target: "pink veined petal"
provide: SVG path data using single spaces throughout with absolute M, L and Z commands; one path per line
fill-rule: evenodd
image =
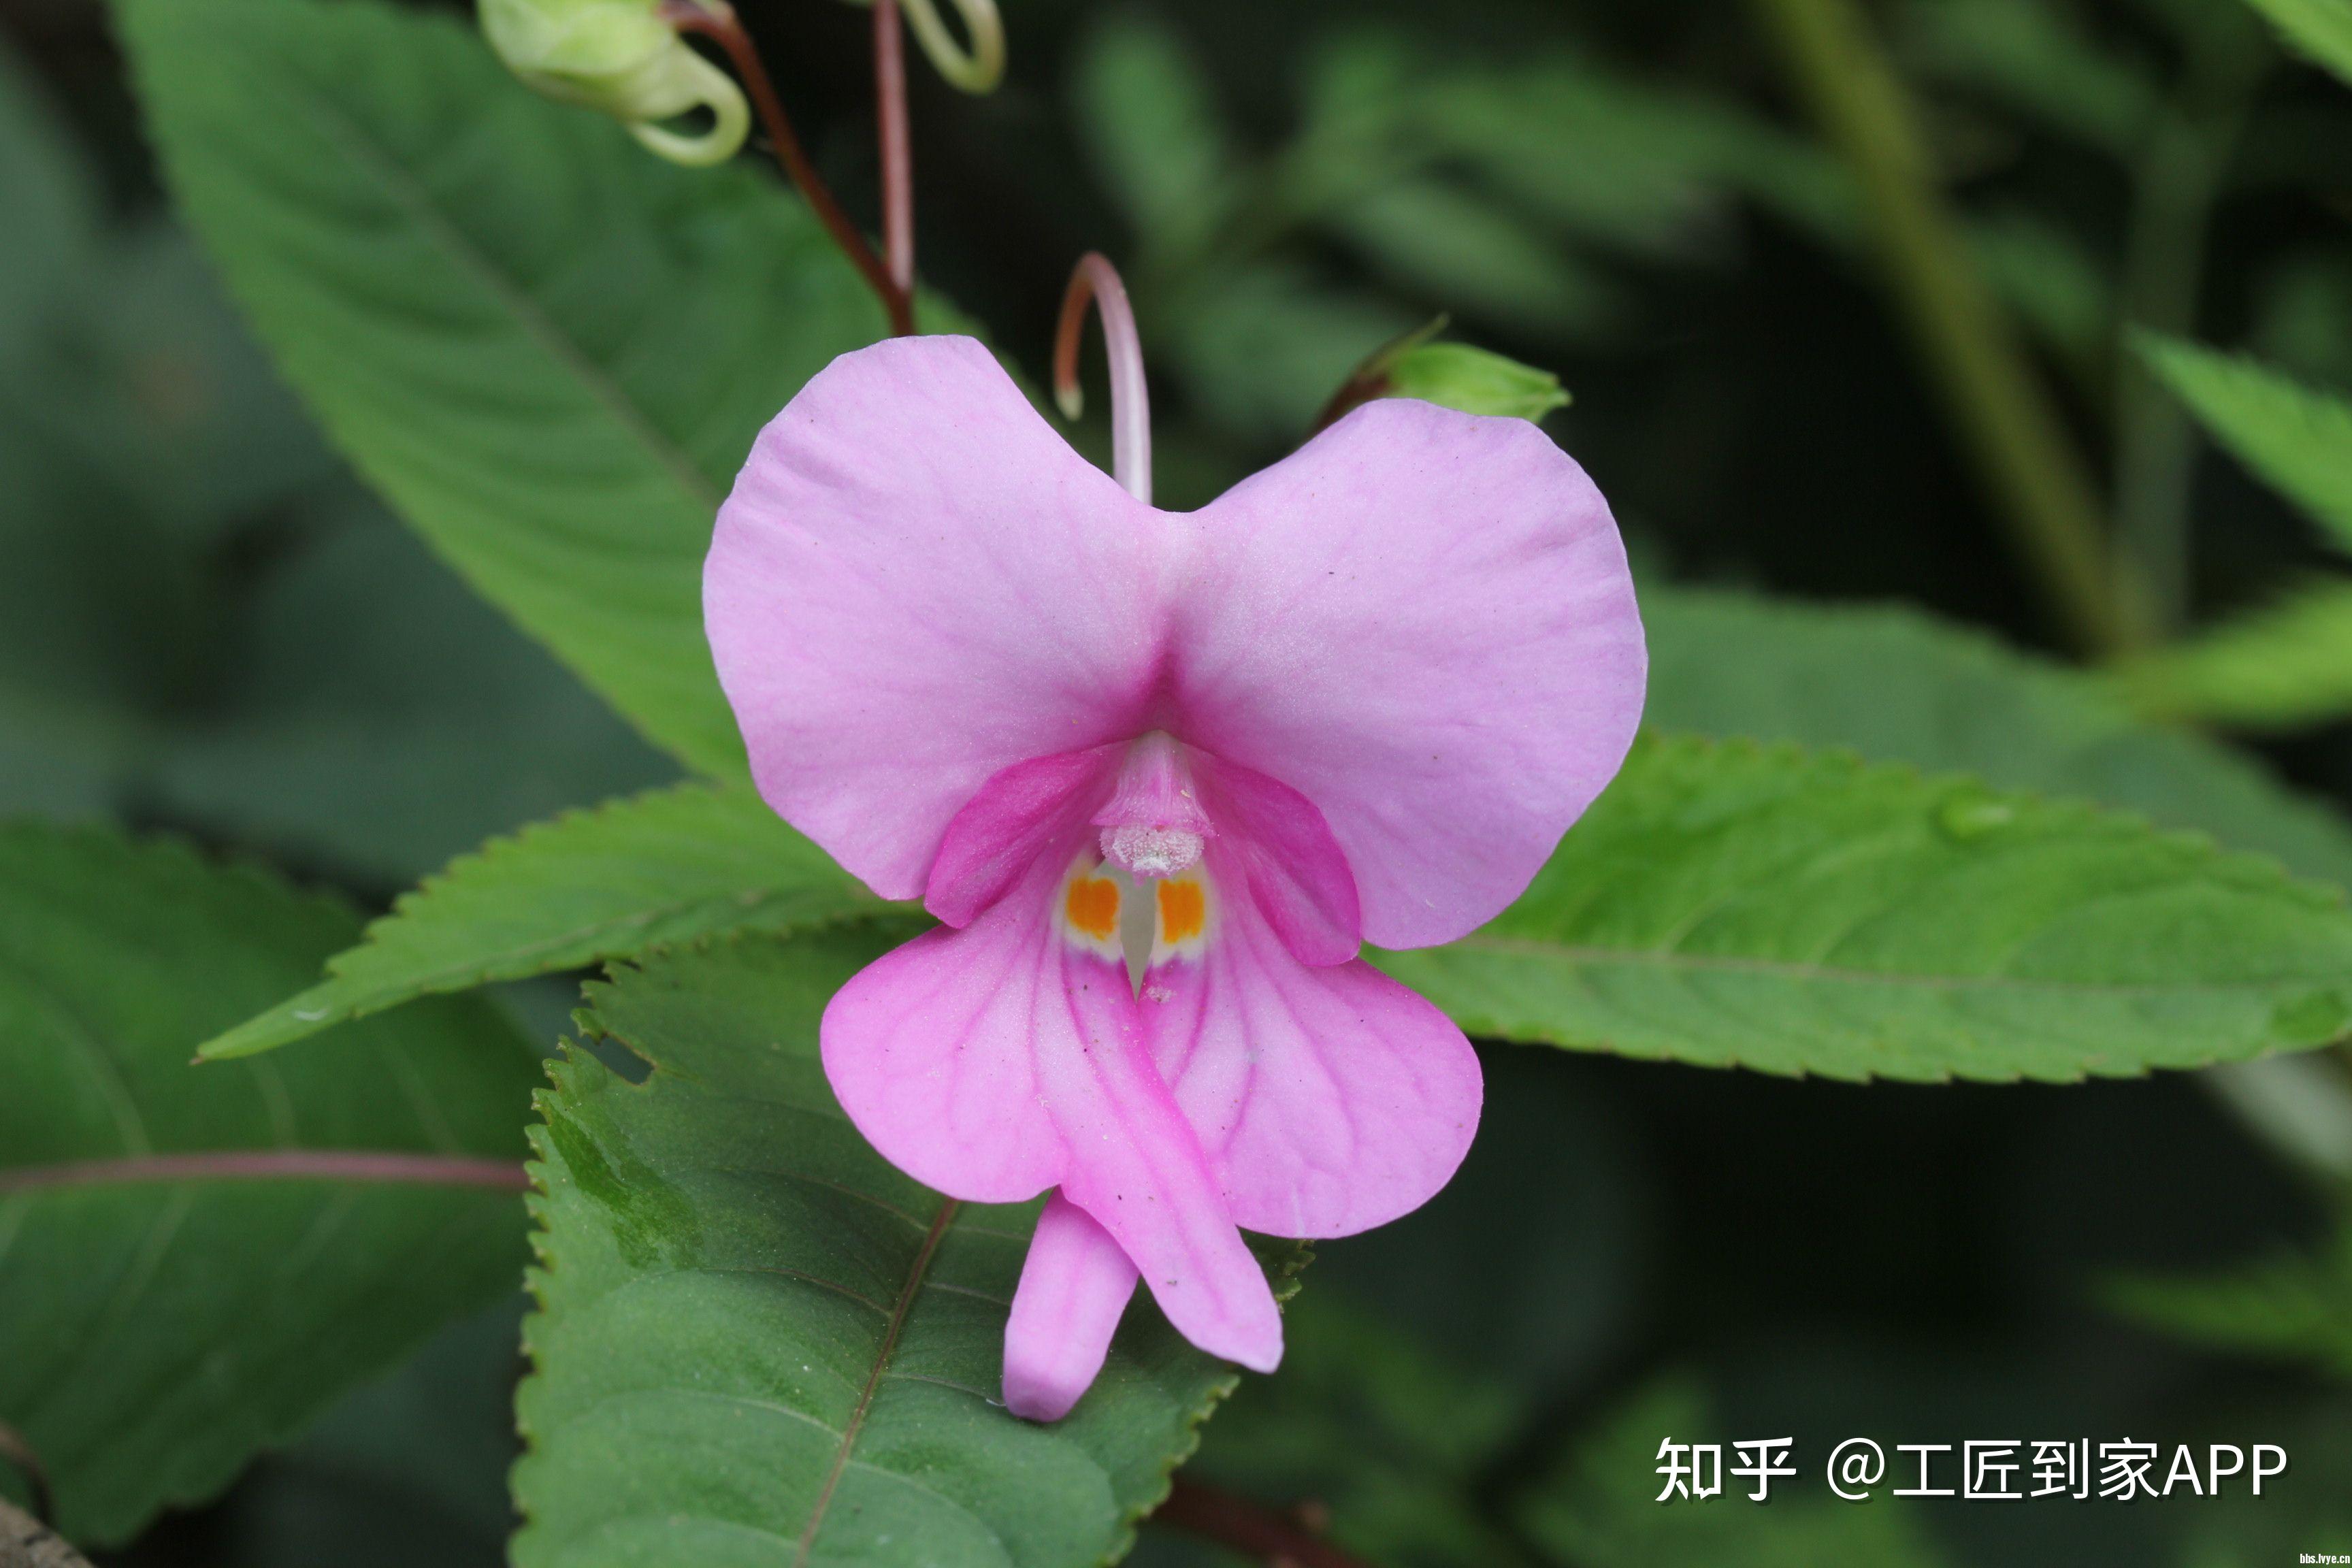
M 894 338 L 835 359 L 761 433 L 719 519 L 703 580 L 706 626 L 718 673 L 748 743 L 752 773 L 768 803 L 885 898 L 918 897 L 950 820 L 992 775 L 1014 763 L 1130 737 L 1163 666 L 1168 580 L 1183 532 L 1078 456 L 1035 413 L 983 346 L 966 337 Z
M 1062 1194 L 1097 1220 L 1136 1266 L 1171 1325 L 1199 1348 L 1259 1372 L 1273 1372 L 1283 1352 L 1279 1312 L 1263 1271 L 1241 1237 L 1192 1126 L 1156 1068 L 1132 1013 L 1130 1030 L 1123 1041 L 1097 1040 L 1076 1050 L 1056 1042 L 1039 1050 L 1042 1091 L 1070 1154 Z M 1123 970 L 1117 984 L 1129 992 Z
M 1244 878 L 1256 908 L 1299 963 L 1318 965 L 1339 964 L 1355 957 L 1360 944 L 1360 918 L 1357 888 L 1347 859 L 1321 813 L 1300 793 L 1249 769 L 1196 752 L 1191 761 L 1205 808 L 1218 827 L 1226 862 Z
M 1003 1385 L 1006 1406 L 1016 1415 L 1037 1421 L 1057 1421 L 1072 1408 L 1100 1373 L 1112 1338 L 1139 1279 L 1137 1268 L 1106 1229 L 1058 1193 L 1049 1198 L 1038 1223 L 1013 1302 L 1004 1340 Z
M 961 930 L 943 927 L 916 938 L 854 975 L 828 1005 L 820 1027 L 821 1056 L 828 1079 L 849 1119 L 885 1158 L 914 1178 L 953 1197 L 978 1202 L 1023 1202 L 1058 1181 L 1068 1154 L 1044 1104 L 1036 1060 L 1050 1041 L 1075 1044 L 1092 1033 L 1121 1035 L 1133 1026 L 1113 993 L 1070 973 L 1073 964 L 1108 967 L 1066 950 L 1053 928 L 1046 901 L 1060 879 L 1055 865 L 1043 859 L 1018 888 Z
M 1349 1235 L 1388 1222 L 1424 1204 L 1450 1179 L 1472 1143 L 1483 1102 L 1482 1075 L 1475 1054 L 1461 1030 L 1428 1001 L 1360 961 L 1311 968 L 1297 962 L 1239 887 L 1222 840 L 1208 856 L 1219 893 L 1208 939 L 1195 956 L 1163 959 L 1147 974 L 1142 1005 L 1153 1057 L 1212 1162 L 1236 1224 L 1267 1234 L 1320 1239 Z
M 1050 846 L 1068 843 L 1108 787 L 1124 748 L 1116 744 L 1015 763 L 992 776 L 950 821 L 927 879 L 925 904 L 931 913 L 950 926 L 962 927 L 1006 893 L 1031 868 L 1045 858 Z
M 1263 1272 L 1235 1227 L 1196 1138 L 1150 1058 L 1124 962 L 1065 942 L 1055 916 L 1075 843 L 1045 854 L 1020 884 L 960 931 L 946 927 L 918 938 L 856 974 L 826 1007 L 819 1044 L 827 1077 L 846 1114 L 882 1155 L 915 1179 L 955 1197 L 983 1202 L 1022 1201 L 1052 1185 L 1096 1219 L 1134 1262 L 1174 1328 L 1204 1351 L 1268 1372 L 1281 1357 L 1280 1316 Z
M 1647 668 L 1643 636 L 1622 543 L 1604 500 L 1578 465 L 1527 421 L 1466 416 L 1411 399 L 1378 399 L 1196 514 L 1200 558 L 1177 614 L 1177 735 L 1190 743 L 1293 787 L 1320 809 L 1353 871 L 1365 941 L 1405 948 L 1450 941 L 1484 923 L 1518 894 L 1623 760 L 1640 715 Z

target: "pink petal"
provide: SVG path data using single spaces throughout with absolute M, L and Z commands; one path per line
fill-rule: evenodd
M 1604 500 L 1578 465 L 1526 421 L 1467 416 L 1410 399 L 1381 399 L 1360 409 L 1288 458 L 1244 482 L 1198 514 L 1200 563 L 1177 618 L 1181 740 L 1291 785 L 1322 812 L 1353 870 L 1366 941 L 1395 948 L 1449 942 L 1485 922 L 1517 895 L 1620 764 L 1637 726 L 1646 674 L 1643 635 L 1621 542 Z
M 950 820 L 927 879 L 925 903 L 931 913 L 951 926 L 961 927 L 999 899 L 1042 859 L 1051 859 L 1048 847 L 1079 838 L 1073 829 L 1086 821 L 1097 798 L 1107 790 L 1125 747 L 1111 745 L 1017 763 L 994 774 Z
M 854 975 L 826 1007 L 820 1032 L 822 1064 L 845 1112 L 883 1157 L 915 1179 L 957 1198 L 979 1202 L 1023 1202 L 1058 1182 L 1068 1159 L 1060 1133 L 1043 1103 L 1036 1058 L 1052 1042 L 1073 1047 L 1095 1030 L 1125 1031 L 1130 1011 L 1084 970 L 1108 967 L 1066 949 L 1044 911 L 1059 869 L 1041 861 L 1020 888 L 961 930 L 944 927 L 918 937 Z
M 1093 1215 L 1133 1262 L 1172 1326 L 1197 1347 L 1256 1371 L 1272 1372 L 1283 1351 L 1279 1313 L 1263 1271 L 1239 1234 L 1194 1132 L 1152 1062 L 1137 1019 L 1123 1040 L 1099 1037 L 1074 1050 L 1058 1042 L 1040 1052 L 1040 1077 L 1045 1100 L 1071 1153 L 1061 1184 L 1064 1195 Z M 1123 971 L 1116 984 L 1133 1000 Z
M 1253 901 L 1291 952 L 1302 963 L 1328 965 L 1352 959 L 1360 947 L 1360 919 L 1357 889 L 1349 863 L 1320 811 L 1299 793 L 1252 770 L 1197 752 L 1192 764 L 1208 815 L 1217 827 L 1227 860 L 1245 879 Z
M 1172 1326 L 1201 1349 L 1265 1372 L 1281 1356 L 1280 1318 L 1263 1272 L 1234 1226 L 1192 1130 L 1152 1063 L 1124 962 L 1067 942 L 1056 922 L 1057 901 L 1075 844 L 1045 854 L 1020 884 L 960 931 L 945 927 L 918 938 L 856 974 L 826 1007 L 819 1040 L 825 1072 L 847 1116 L 882 1155 L 915 1179 L 955 1197 L 982 1202 L 1018 1202 L 1053 1185 L 1097 1221 L 1138 1267 Z
M 1005 1403 L 1014 1415 L 1039 1421 L 1057 1421 L 1072 1408 L 1099 1373 L 1116 1329 L 1137 1284 L 1138 1270 L 1109 1234 L 1082 1210 L 1057 1193 L 1049 1199 L 1038 1223 L 1013 1299 L 1005 1333 L 1003 1383 Z
M 1418 1207 L 1448 1182 L 1471 1144 L 1483 1100 L 1477 1057 L 1460 1029 L 1426 1000 L 1359 960 L 1334 966 L 1302 966 L 1238 886 L 1222 840 L 1210 850 L 1211 873 L 1221 891 L 1209 938 L 1195 956 L 1163 960 L 1146 977 L 1143 1009 L 1154 1058 L 1212 1161 L 1236 1224 L 1285 1237 L 1334 1238 L 1383 1224 Z
M 969 338 L 936 336 L 890 340 L 835 359 L 761 433 L 719 519 L 704 579 L 705 618 L 717 670 L 746 737 L 754 777 L 770 805 L 885 898 L 919 896 L 950 818 L 993 775 L 1014 763 L 1129 738 L 1164 655 L 1163 516 L 1135 501 L 1046 426 L 983 346 Z

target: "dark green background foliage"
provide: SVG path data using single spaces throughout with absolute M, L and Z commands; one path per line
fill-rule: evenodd
M 1443 310 L 1457 337 L 1559 373 L 1576 401 L 1544 422 L 1609 493 L 1633 551 L 1652 647 L 1651 737 L 1520 904 L 1464 944 L 1380 958 L 1482 1037 L 1486 1121 L 1454 1185 L 1398 1225 L 1315 1249 L 1273 1378 L 1238 1378 L 1134 1309 L 1100 1387 L 1065 1426 L 1031 1428 L 992 1405 L 1003 1314 L 1033 1210 L 956 1210 L 888 1169 L 840 1119 L 814 1059 L 814 1017 L 842 975 L 908 929 L 757 804 L 700 641 L 696 575 L 709 514 L 754 431 L 815 367 L 880 330 L 879 310 L 760 161 L 682 172 L 506 77 L 454 5 L 329 0 L 0 0 L 0 1417 L 43 1455 L 64 1530 L 108 1563 L 233 1568 L 816 1563 L 1172 1566 L 1238 1560 L 1146 1515 L 1174 1468 L 1395 1568 L 2261 1564 L 2352 1539 L 2352 1099 L 2340 1044 L 2352 1013 L 2352 600 L 2341 565 L 2352 521 L 2352 98 L 2237 0 L 1886 0 L 1867 15 L 1916 104 L 1956 238 L 2134 559 L 2167 645 L 2091 674 L 2066 646 L 1904 320 L 1863 184 L 1809 121 L 1767 23 L 1789 5 L 1519 0 L 1005 0 L 1013 71 L 988 99 L 913 80 L 926 324 L 971 327 L 1036 385 L 1070 259 L 1099 247 L 1127 271 L 1152 363 L 1159 498 L 1189 507 L 1292 447 L 1354 365 Z M 1851 1435 L 1894 1444 L 2005 1436 L 2284 1443 L 2295 1468 L 2263 1503 L 1836 1504 L 1818 1466 Z M 876 216 L 865 13 L 824 0 L 744 5 L 816 160 L 863 222 Z M 1664 1437 L 1795 1436 L 1804 1475 L 1770 1506 L 1656 1507 L 1655 1447 Z M 192 1177 L 122 1164 L 181 1152 L 277 1158 L 324 1152 L 442 1161 L 436 1181 Z M 2315 58 L 2351 53 L 2335 0 L 2263 0 Z M 1082 450 L 1108 447 L 1093 367 Z

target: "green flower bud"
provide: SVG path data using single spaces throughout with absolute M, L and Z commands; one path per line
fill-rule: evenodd
M 1570 402 L 1557 375 L 1460 342 L 1422 342 L 1406 348 L 1382 367 L 1385 394 L 1415 397 L 1465 413 L 1514 416 L 1534 421 Z
M 707 165 L 727 160 L 740 148 L 749 132 L 750 109 L 741 90 L 725 73 L 689 47 L 662 16 L 657 0 L 478 0 L 480 23 L 492 49 L 522 81 L 549 97 L 598 110 L 623 121 L 641 143 L 666 159 L 687 165 Z M 698 135 L 681 134 L 660 123 L 700 107 L 713 114 L 713 125 Z

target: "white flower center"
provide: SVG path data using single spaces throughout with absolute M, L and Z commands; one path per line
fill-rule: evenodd
M 1183 827 L 1144 824 L 1127 824 L 1104 828 L 1100 840 L 1104 856 L 1139 879 L 1162 879 L 1179 875 L 1199 861 L 1205 843 L 1202 835 Z

